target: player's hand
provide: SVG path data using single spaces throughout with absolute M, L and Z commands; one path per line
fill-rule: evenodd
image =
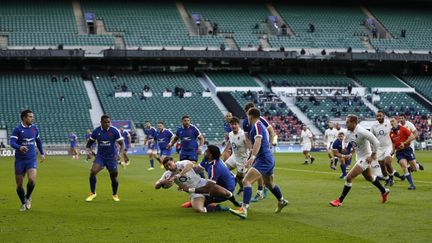
M 402 142 L 399 147 L 399 149 L 404 149 L 405 147 L 405 146 Z
M 188 192 L 189 188 L 185 185 L 182 184 L 178 186 L 178 190 L 181 191 Z
M 246 167 L 249 167 L 247 168 L 251 167 L 255 160 L 256 159 L 249 158 L 251 159 L 248 159 L 246 163 Z
M 29 151 L 27 150 L 29 150 L 27 146 L 20 146 L 19 150 L 21 151 L 19 152 L 25 153 Z
M 172 181 L 173 181 L 180 178 L 182 176 L 180 174 L 176 174 L 172 176 L 167 180 Z
M 45 155 L 40 155 L 40 162 L 43 163 L 44 162 L 46 158 Z
M 347 152 L 345 147 L 344 149 L 343 147 L 342 152 L 342 154 L 345 154 Z
M 167 143 L 166 149 L 171 149 L 172 147 L 173 146 L 169 143 L 168 145 Z

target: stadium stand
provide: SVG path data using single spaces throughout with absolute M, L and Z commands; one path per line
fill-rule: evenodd
M 394 76 L 389 74 L 356 74 L 355 76 L 359 82 L 360 83 L 364 86 L 371 88 L 378 87 L 387 87 L 404 88 L 408 88 L 408 87 Z
M 276 7 L 280 14 L 289 25 L 296 35 L 295 37 L 279 36 L 269 36 L 269 42 L 274 47 L 284 46 L 286 48 L 319 48 L 346 49 L 348 48 L 365 50 L 367 48 L 361 43 L 361 38 L 368 35 L 367 29 L 364 26 L 360 25 L 366 17 L 362 12 L 360 8 L 352 5 L 321 5 L 317 6 L 290 4 L 277 4 Z M 314 31 L 310 31 L 309 24 L 315 25 Z
M 380 100 L 374 104 L 384 110 L 389 115 L 398 115 L 400 114 L 415 115 L 419 116 L 424 115 L 428 115 L 432 114 L 432 111 L 428 109 L 418 102 L 412 97 L 406 93 L 399 92 L 397 93 L 394 92 L 390 93 L 380 93 Z
M 102 4 L 98 0 L 82 1 L 83 9 L 87 12 L 93 12 L 98 19 L 103 19 L 106 30 L 112 32 L 120 32 L 124 33 L 124 39 L 127 47 L 147 46 L 156 47 L 212 47 L 219 48 L 224 41 L 224 37 L 214 36 L 189 36 L 186 28 L 183 22 L 174 2 L 154 2 L 150 3 L 130 0 L 122 1 L 109 1 Z
M 248 75 L 247 73 L 233 72 L 225 72 L 222 71 L 218 72 L 206 72 L 207 75 L 210 79 L 216 86 L 217 87 L 259 87 L 259 84 L 254 80 L 252 76 Z
M 9 38 L 8 42 L 9 46 L 53 46 L 57 47 L 58 45 L 71 46 L 114 46 L 114 39 L 108 35 L 78 35 L 77 27 L 75 21 L 75 17 L 72 8 L 71 3 L 66 1 L 43 0 L 45 1 L 3 1 L 0 10 L 0 32 L 8 33 Z
M 370 9 L 381 23 L 390 31 L 393 36 L 391 39 L 372 39 L 371 42 L 377 48 L 381 50 L 400 50 L 425 51 L 427 52 L 432 50 L 432 44 L 430 40 L 432 37 L 432 11 L 427 7 L 418 8 L 420 7 L 405 4 L 403 7 L 399 6 L 395 7 L 390 4 L 380 7 L 371 6 Z M 402 30 L 406 30 L 406 36 L 402 38 L 401 34 Z
M 211 97 L 202 97 L 201 92 L 204 90 L 199 82 L 192 73 L 179 73 L 173 74 L 157 73 L 143 74 L 116 74 L 116 81 L 113 82 L 109 75 L 98 75 L 99 78 L 93 78 L 93 82 L 95 86 L 104 111 L 112 116 L 113 119 L 129 119 L 135 122 L 138 127 L 142 126 L 146 121 L 150 121 L 155 125 L 160 120 L 166 124 L 166 127 L 172 129 L 174 132 L 181 123 L 181 117 L 186 114 L 190 115 L 192 123 L 196 125 L 205 136 L 207 141 L 221 141 L 223 138 L 223 115 L 213 101 Z M 183 98 L 177 96 L 167 97 L 163 97 L 162 93 L 167 88 L 173 91 L 177 85 L 192 91 L 192 96 Z M 121 86 L 125 83 L 128 91 L 132 92 L 132 97 L 126 97 L 118 98 L 114 97 L 115 90 L 115 86 Z M 143 85 L 148 85 L 153 95 L 152 97 L 143 97 Z
M 407 82 L 413 87 L 414 87 L 416 91 L 420 93 L 424 96 L 431 101 L 432 101 L 432 77 L 428 76 L 404 76 L 403 79 Z
M 38 126 L 43 140 L 49 143 L 66 143 L 68 134 L 72 130 L 76 131 L 79 141 L 82 141 L 86 130 L 92 128 L 92 123 L 90 118 L 89 109 L 91 105 L 85 89 L 84 84 L 79 75 L 69 74 L 56 75 L 48 74 L 30 73 L 28 74 L 2 74 L 0 77 L 0 99 L 2 106 L 0 110 L 0 118 L 7 127 L 9 135 L 20 121 L 19 112 L 24 109 L 31 109 L 35 114 L 35 122 Z M 52 81 L 53 77 L 57 77 L 57 81 Z M 65 76 L 69 80 L 62 81 Z
M 225 3 L 202 3 L 192 2 L 190 3 L 186 3 L 186 7 L 190 13 L 199 13 L 208 21 L 213 24 L 217 24 L 219 33 L 232 33 L 236 42 L 239 47 L 257 47 L 260 45 L 259 38 L 268 32 L 268 31 L 265 21 L 267 17 L 271 15 L 271 14 L 266 8 L 264 4 L 247 3 L 247 8 L 245 8 L 244 4 L 230 3 L 228 5 Z
M 284 86 L 282 87 L 289 86 L 317 86 L 328 87 L 337 86 L 346 87 L 350 84 L 353 84 L 351 79 L 347 77 L 342 75 L 326 74 L 263 74 L 258 75 L 267 83 L 271 81 L 273 86 Z

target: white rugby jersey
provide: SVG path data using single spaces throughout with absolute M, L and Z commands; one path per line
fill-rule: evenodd
M 377 121 L 371 126 L 371 133 L 378 139 L 381 148 L 386 147 L 390 147 L 392 146 L 392 142 L 390 137 L 391 127 L 392 129 L 391 124 L 389 120 L 385 119 L 383 123 L 382 124 Z
M 411 132 L 413 132 L 417 130 L 415 126 L 412 122 L 408 121 L 405 121 L 405 123 L 404 127 L 408 128 Z
M 333 142 L 336 138 L 337 136 L 337 132 L 335 128 L 331 129 L 327 129 L 325 132 L 325 137 L 327 137 L 327 141 L 325 142 L 329 143 Z
M 198 175 L 197 175 L 193 169 L 189 170 L 184 176 L 182 176 L 174 181 L 178 185 L 184 185 L 188 187 L 189 188 L 195 188 L 203 184 L 200 184 L 201 180 L 205 180 Z M 180 171 L 184 169 L 185 165 L 189 162 L 191 161 L 187 160 L 182 160 L 184 161 L 180 161 L 176 162 L 176 166 L 178 171 Z M 177 174 L 174 171 L 174 173 L 168 170 L 164 173 L 160 179 L 161 180 L 165 179 L 169 179 L 173 174 Z
M 306 131 L 302 130 L 300 135 L 303 143 L 306 144 L 311 144 L 312 142 L 313 135 L 309 129 L 306 129 Z
M 349 142 L 355 150 L 356 152 L 357 159 L 368 157 L 370 156 L 372 152 L 377 152 L 379 146 L 379 142 L 377 138 L 370 132 L 365 129 L 358 124 L 357 125 L 353 132 L 348 130 L 343 142 L 344 146 L 342 147 L 346 147 L 346 146 Z
M 231 144 L 232 150 L 234 154 L 237 158 L 247 158 L 248 156 L 248 149 L 246 145 L 246 137 L 244 131 L 241 129 L 240 128 L 237 134 L 234 134 L 233 130 L 229 134 L 229 140 Z

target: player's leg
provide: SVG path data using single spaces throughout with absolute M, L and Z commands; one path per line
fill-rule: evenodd
M 240 195 L 244 190 L 243 180 L 245 175 L 245 174 L 241 172 L 237 169 L 236 179 L 236 183 L 237 182 L 239 186 L 239 191 L 238 189 L 237 195 Z
M 383 176 L 383 178 L 386 182 L 386 186 L 388 184 L 389 186 L 390 181 L 389 172 L 388 174 L 387 167 L 385 165 L 384 159 L 380 160 L 377 162 L 379 163 L 381 172 Z
M 147 169 L 149 170 L 153 170 L 154 168 L 154 152 L 152 148 L 148 148 L 148 153 L 150 165 L 151 166 Z
M 412 178 L 411 174 L 408 168 L 408 163 L 407 159 L 402 157 L 398 157 L 399 161 L 398 161 L 401 168 L 404 174 L 404 176 L 407 180 L 410 185 L 409 189 L 410 188 L 415 188 Z
M 274 183 L 273 179 L 273 175 L 263 175 L 262 177 L 264 181 L 266 187 L 269 188 L 269 189 L 278 201 L 278 206 L 275 211 L 275 213 L 279 213 L 284 207 L 288 205 L 288 200 L 285 200 L 279 187 Z
M 129 163 L 129 159 L 128 155 L 127 151 L 128 153 L 128 148 L 125 148 L 124 152 L 123 150 L 123 159 L 126 164 Z
M 409 160 L 408 163 L 410 167 L 412 172 L 418 171 L 417 170 L 416 166 L 418 166 L 418 164 L 415 159 L 413 160 Z M 409 177 L 410 178 L 406 177 L 407 179 L 410 183 L 410 187 L 407 189 L 411 190 L 415 190 L 416 188 L 413 181 L 412 174 L 410 173 Z
M 74 149 L 75 159 L 78 160 L 79 158 L 79 153 L 77 147 L 76 146 L 72 149 Z
M 308 152 L 304 150 L 303 152 L 304 156 L 304 163 L 302 164 L 307 165 L 309 163 Z
M 97 183 L 96 175 L 104 168 L 103 163 L 100 158 L 96 158 L 93 164 L 92 163 L 92 167 L 90 170 L 89 182 L 90 186 L 90 193 L 86 200 L 87 201 L 92 201 L 96 196 L 96 181 Z
M 120 199 L 118 197 L 118 192 L 117 194 L 119 184 L 118 179 L 118 171 L 119 170 L 115 169 L 111 171 L 110 170 L 110 175 L 112 190 L 113 200 L 116 201 L 120 201 Z
M 362 174 L 367 181 L 369 181 L 376 187 L 380 190 L 382 197 L 382 203 L 384 203 L 387 201 L 387 197 L 390 191 L 382 186 L 377 176 L 372 175 L 372 170 L 370 167 L 368 168 L 362 172 Z
M 206 207 L 204 207 L 204 204 L 205 200 L 204 196 L 200 197 L 197 197 L 191 198 L 192 208 L 196 211 L 194 212 L 201 213 L 206 213 L 207 211 Z
M 243 207 L 247 209 L 252 197 L 252 184 L 256 181 L 260 179 L 262 179 L 261 174 L 258 170 L 252 167 L 252 168 L 249 169 L 243 180 L 243 186 L 244 190 L 243 195 Z
M 264 185 L 264 181 L 262 177 L 259 177 L 257 181 L 258 183 L 257 192 L 255 196 L 251 200 L 251 202 L 256 202 L 263 199 L 267 197 L 268 196 L 264 194 L 264 190 L 266 190 L 265 186 Z
M 358 164 L 356 163 L 352 169 L 351 169 L 347 175 L 345 180 L 345 184 L 341 194 L 340 197 L 330 202 L 330 205 L 337 207 L 339 207 L 343 202 L 345 198 L 351 189 L 353 180 L 364 171 L 364 168 Z
M 346 177 L 347 176 L 346 167 L 347 165 L 346 160 L 344 156 L 341 156 L 336 158 L 340 161 L 340 168 L 342 173 L 340 177 L 338 178 L 342 179 Z
M 26 205 L 27 209 L 30 209 L 31 207 L 31 195 L 35 187 L 35 183 L 37 174 L 37 169 L 35 168 L 31 168 L 27 170 L 28 181 L 27 186 L 26 196 L 25 194 Z
M 25 203 L 25 192 L 23 186 L 24 177 L 24 173 L 20 173 L 15 175 L 16 185 L 16 191 L 21 203 L 21 206 L 20 211 L 24 211 L 27 209 Z
M 232 192 L 225 188 L 214 183 L 209 181 L 209 182 L 206 183 L 210 186 L 209 191 L 210 196 L 215 198 L 219 200 L 215 202 L 221 202 L 227 200 L 231 201 L 236 207 L 242 206 L 237 202 Z M 235 188 L 231 189 L 234 190 L 234 189 Z

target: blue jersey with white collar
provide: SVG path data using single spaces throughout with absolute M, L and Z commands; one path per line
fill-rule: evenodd
M 224 125 L 224 129 L 226 133 L 228 133 L 232 131 L 230 124 L 231 123 L 225 122 Z
M 185 152 L 196 151 L 198 148 L 198 138 L 201 134 L 198 128 L 191 124 L 190 126 L 186 128 L 183 126 L 179 127 L 176 132 L 176 136 L 180 139 L 181 143 L 181 151 L 187 151 Z
M 163 130 L 158 130 L 156 133 L 156 137 L 157 143 L 160 149 L 166 149 L 166 147 L 169 143 L 170 142 L 173 135 L 173 133 L 169 130 L 164 128 Z
M 144 129 L 144 134 L 146 135 L 147 139 L 150 143 L 152 143 L 151 140 L 154 140 L 156 138 L 156 134 L 157 130 L 153 127 L 148 128 L 150 129 L 145 128 L 147 129 Z
M 209 180 L 213 181 L 217 184 L 232 192 L 234 191 L 235 185 L 235 179 L 233 175 L 223 161 L 219 159 L 219 160 L 208 161 L 204 160 L 200 163 L 200 167 L 204 168 L 208 175 Z
M 120 133 L 120 131 L 116 128 L 112 126 L 110 126 L 107 130 L 103 130 L 101 126 L 94 129 L 94 130 L 90 138 L 90 140 L 97 141 L 98 146 L 97 153 L 97 157 L 101 157 L 103 159 L 115 159 L 117 154 L 117 149 L 116 142 L 122 140 L 123 140 L 123 138 Z
M 343 145 L 343 141 L 342 141 L 338 139 L 336 139 L 332 144 L 332 149 L 334 149 L 338 150 L 339 153 L 344 154 L 342 153 Z M 350 144 L 349 142 L 346 148 L 346 153 L 345 153 L 346 155 L 351 154 L 352 148 L 351 142 Z
M 256 137 L 261 137 L 261 144 L 260 149 L 256 156 L 257 158 L 261 157 L 264 158 L 269 155 L 272 156 L 272 153 L 270 149 L 269 136 L 269 134 L 266 127 L 265 126 L 261 121 L 262 120 L 258 120 L 251 128 L 250 132 L 249 133 L 250 140 L 253 146 L 255 142 Z
M 249 133 L 251 128 L 251 126 L 248 121 L 248 117 L 244 118 L 242 123 L 242 127 L 245 133 Z M 266 129 L 270 126 L 269 122 L 262 116 L 260 116 L 260 120 Z
M 71 147 L 75 147 L 77 144 L 77 139 L 78 139 L 76 135 L 77 134 L 72 133 L 74 134 L 70 134 L 68 137 L 70 144 Z
M 21 124 L 14 129 L 10 138 L 10 144 L 15 150 L 15 157 L 17 161 L 27 161 L 32 160 L 37 161 L 36 152 L 36 146 L 41 154 L 44 154 L 41 141 L 39 135 L 38 129 L 36 125 L 25 126 Z M 26 153 L 22 153 L 19 149 L 21 146 L 25 146 L 29 149 Z
M 121 134 L 124 140 L 125 145 L 128 147 L 130 145 L 129 136 L 129 132 L 125 130 L 121 133 Z

